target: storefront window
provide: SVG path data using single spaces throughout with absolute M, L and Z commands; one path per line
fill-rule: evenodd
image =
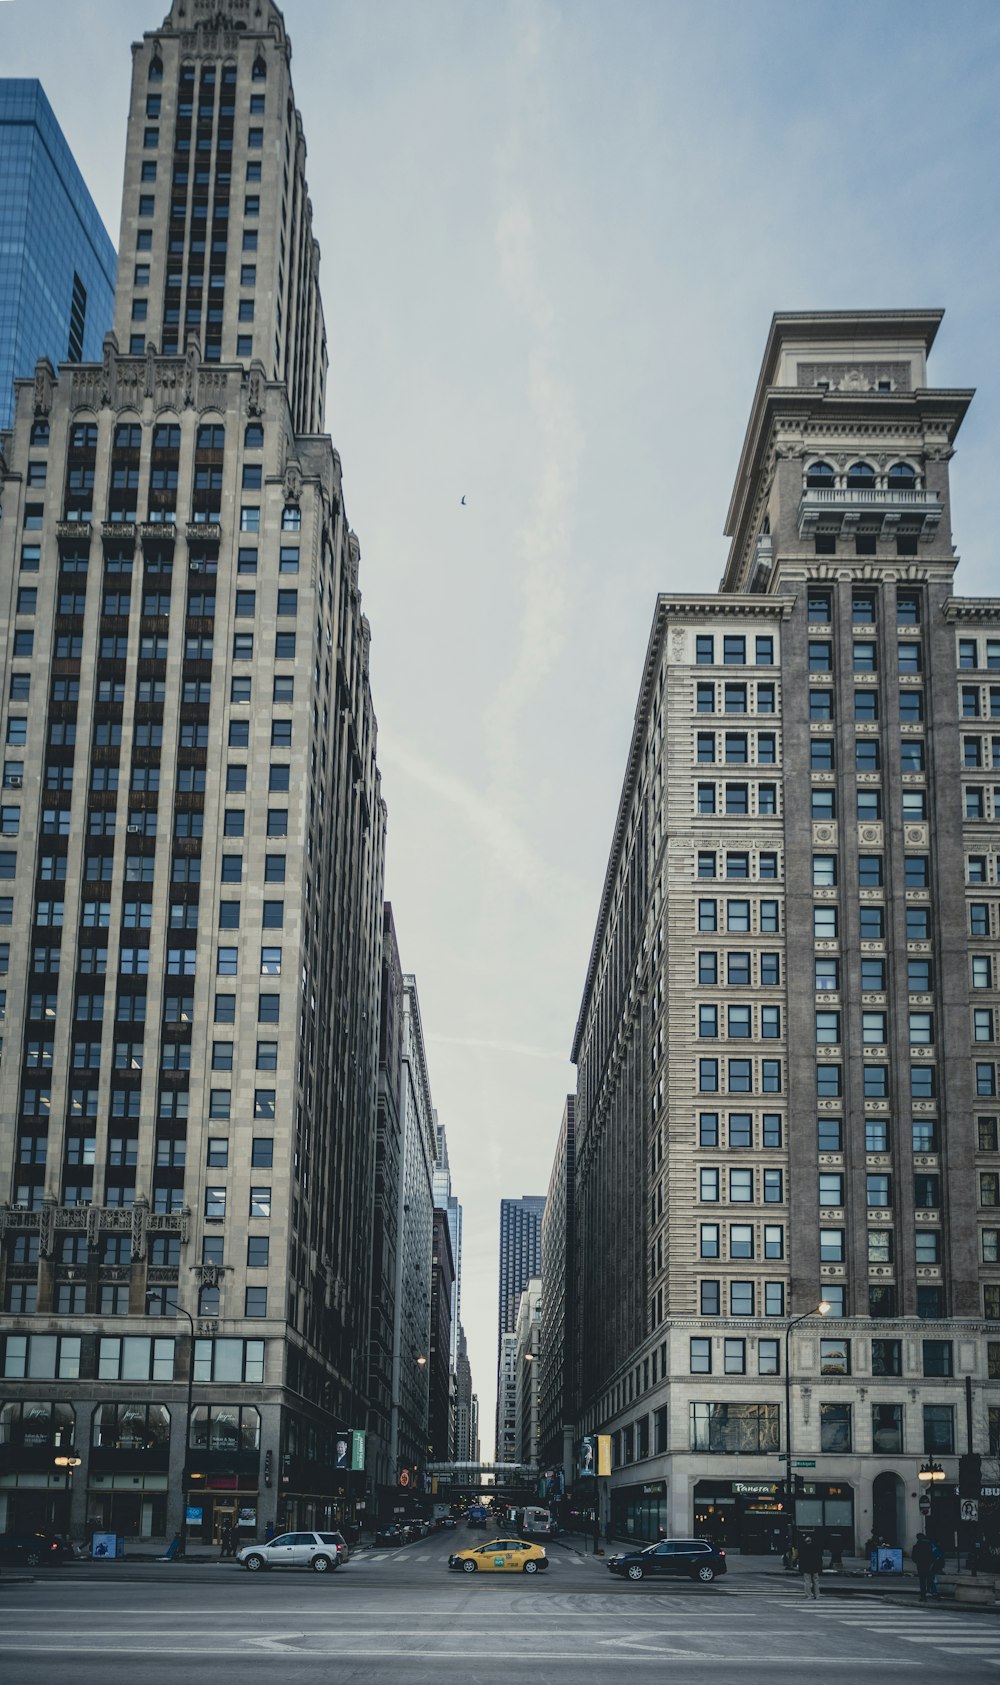
M 170 1429 L 170 1413 L 164 1404 L 126 1403 L 105 1403 L 95 1410 L 93 1420 L 93 1444 L 95 1448 L 119 1451 L 148 1451 L 169 1445 Z
M 72 1448 L 75 1436 L 75 1418 L 73 1408 L 69 1404 L 44 1401 L 23 1401 L 19 1403 L 5 1403 L 0 1409 L 0 1444 L 14 1446 L 21 1449 Z
M 223 1404 L 210 1406 L 196 1405 L 192 1415 L 192 1448 L 212 1451 L 255 1452 L 260 1448 L 260 1414 L 255 1408 Z

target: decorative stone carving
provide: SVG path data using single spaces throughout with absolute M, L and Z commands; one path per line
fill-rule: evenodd
M 48 1258 L 53 1255 L 56 1206 L 55 1200 L 51 1198 L 46 1198 L 41 1209 L 39 1221 L 39 1249 L 42 1256 Z
M 34 413 L 39 416 L 50 414 L 54 381 L 54 372 L 51 364 L 47 358 L 42 358 L 37 362 L 34 380 Z
M 284 481 L 284 499 L 286 503 L 298 504 L 301 498 L 302 486 L 302 477 L 300 465 L 296 460 L 290 458 L 286 465 Z
M 185 352 L 184 367 L 184 407 L 193 407 L 195 401 L 198 367 L 200 360 L 200 348 L 196 340 L 192 339 L 188 342 Z
M 797 368 L 797 387 L 802 388 L 815 387 L 818 382 L 828 382 L 831 388 L 847 391 L 868 391 L 876 388 L 880 380 L 889 380 L 896 391 L 909 391 L 911 387 L 911 367 L 908 361 L 878 361 L 849 364 L 834 362 L 798 363 Z
M 117 345 L 113 335 L 106 335 L 103 346 L 102 377 L 100 400 L 102 407 L 111 405 L 115 374 L 115 361 L 117 350 Z
M 149 1211 L 148 1201 L 141 1196 L 134 1201 L 131 1212 L 131 1249 L 133 1261 L 144 1258 L 146 1247 L 146 1222 Z
M 259 367 L 253 367 L 249 373 L 248 382 L 247 411 L 250 416 L 259 416 L 263 414 L 263 379 Z

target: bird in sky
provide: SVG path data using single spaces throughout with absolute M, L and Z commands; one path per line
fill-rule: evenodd
M 466 497 L 464 494 L 461 498 L 461 505 L 464 506 L 466 505 Z

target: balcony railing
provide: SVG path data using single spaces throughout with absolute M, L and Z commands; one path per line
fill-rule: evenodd
M 798 528 L 800 536 L 812 535 L 821 523 L 825 531 L 838 528 L 848 534 L 863 524 L 866 531 L 871 531 L 877 521 L 881 536 L 890 538 L 905 520 L 906 532 L 927 538 L 936 530 L 942 518 L 943 506 L 939 494 L 919 489 L 896 490 L 872 488 L 859 489 L 828 487 L 805 487 L 799 505 Z

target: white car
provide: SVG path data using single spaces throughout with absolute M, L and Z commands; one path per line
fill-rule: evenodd
M 338 1532 L 301 1531 L 284 1533 L 270 1540 L 242 1547 L 237 1553 L 237 1559 L 250 1572 L 283 1567 L 305 1567 L 319 1573 L 334 1571 L 349 1560 L 349 1550 L 345 1538 Z

